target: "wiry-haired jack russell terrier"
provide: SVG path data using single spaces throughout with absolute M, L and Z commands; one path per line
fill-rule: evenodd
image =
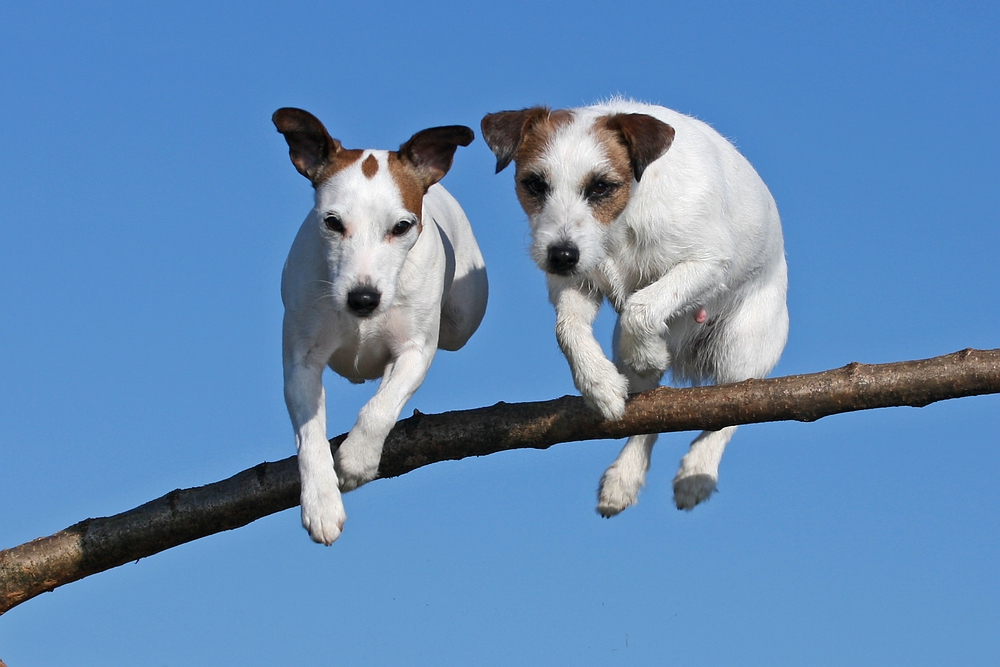
M 340 536 L 346 517 L 339 489 L 350 490 L 376 477 L 385 439 L 404 406 L 423 381 L 437 349 L 458 350 L 477 329 L 485 313 L 488 288 L 484 262 L 466 216 L 454 198 L 437 182 L 449 171 L 457 146 L 466 146 L 475 138 L 471 129 L 463 126 L 435 127 L 418 132 L 396 151 L 344 149 L 314 116 L 300 109 L 282 108 L 271 119 L 287 141 L 292 164 L 315 186 L 315 203 L 294 240 L 282 274 L 284 392 L 295 433 L 301 482 L 301 520 L 314 541 L 329 545 Z M 376 395 L 359 411 L 358 420 L 336 452 L 336 470 L 327 437 L 323 370 L 327 366 L 354 383 L 382 377 Z
M 532 234 L 531 256 L 547 274 L 549 297 L 556 310 L 556 335 L 582 396 L 607 419 L 624 415 L 626 394 L 655 388 L 668 368 L 676 381 L 727 383 L 766 375 L 776 364 L 787 340 L 787 274 L 779 214 L 772 196 L 749 162 L 727 141 L 705 123 L 665 108 L 618 99 L 591 107 L 554 111 L 540 107 L 489 114 L 482 121 L 483 136 L 497 157 L 497 172 L 514 160 L 517 197 L 528 216 Z M 690 509 L 714 493 L 723 450 L 737 428 L 702 432 L 693 442 L 673 482 L 677 508 Z M 601 479 L 597 510 L 604 516 L 613 516 L 634 503 L 644 482 L 656 434 L 633 436 Z M 592 324 L 605 297 L 619 313 L 613 340 L 615 362 L 608 361 L 594 336 Z

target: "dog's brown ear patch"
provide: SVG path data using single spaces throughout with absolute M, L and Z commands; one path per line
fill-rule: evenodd
M 474 133 L 470 128 L 458 125 L 425 129 L 417 133 L 401 146 L 397 154 L 400 159 L 410 164 L 415 170 L 422 183 L 425 190 L 444 177 L 452 165 L 454 154 L 458 146 L 468 146 L 474 139 Z
M 635 180 L 639 181 L 647 166 L 663 155 L 669 148 L 674 140 L 675 132 L 673 127 L 647 114 L 626 113 L 628 114 L 615 114 L 605 118 L 605 125 L 618 134 L 629 153 L 630 163 Z
M 333 160 L 342 147 L 339 141 L 331 137 L 321 122 L 309 112 L 295 108 L 280 108 L 272 116 L 272 121 L 279 132 L 283 134 L 289 147 L 290 159 L 298 171 L 315 185 L 321 181 L 325 169 Z
M 502 171 L 514 159 L 526 133 L 540 120 L 548 116 L 550 112 L 549 108 L 538 106 L 515 111 L 504 111 L 488 114 L 480 121 L 484 139 L 487 143 L 497 158 L 496 173 Z

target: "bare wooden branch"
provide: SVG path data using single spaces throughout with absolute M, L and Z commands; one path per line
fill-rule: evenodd
M 708 387 L 678 389 L 661 388 L 631 397 L 622 420 L 606 422 L 586 407 L 580 396 L 541 402 L 513 404 L 499 403 L 491 407 L 429 415 L 417 413 L 397 423 L 386 442 L 380 469 L 381 478 L 395 477 L 431 463 L 522 448 L 545 449 L 556 443 L 622 437 L 635 434 L 723 428 L 729 425 L 789 420 L 809 421 L 844 412 L 894 406 L 921 407 L 939 400 L 1000 392 L 1000 349 L 980 351 L 970 349 L 931 359 L 878 365 L 851 364 L 842 368 L 818 373 Z M 298 505 L 299 481 L 295 456 L 273 463 L 263 463 L 220 482 L 196 488 L 175 490 L 142 506 L 114 516 L 86 520 L 57 533 L 0 552 L 0 614 L 37 595 L 82 578 L 217 532 L 238 528 L 264 516 Z M 335 448 L 346 436 L 342 435 L 330 441 Z

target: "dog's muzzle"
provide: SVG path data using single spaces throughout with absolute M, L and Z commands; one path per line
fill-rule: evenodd
M 347 296 L 347 304 L 352 312 L 361 317 L 367 317 L 379 306 L 381 294 L 373 287 L 369 286 L 361 286 L 350 291 Z
M 577 265 L 579 261 L 579 251 L 576 246 L 569 244 L 557 244 L 549 247 L 547 253 L 548 272 L 563 275 L 571 273 Z

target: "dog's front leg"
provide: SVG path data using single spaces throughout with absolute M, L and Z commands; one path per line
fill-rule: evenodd
M 680 263 L 668 271 L 663 277 L 629 297 L 621 311 L 619 322 L 621 333 L 618 352 L 623 362 L 640 375 L 659 378 L 670 365 L 670 356 L 666 346 L 667 321 L 684 310 L 703 303 L 715 292 L 723 287 L 724 267 L 721 263 L 702 261 L 689 261 Z
M 346 515 L 334 470 L 332 453 L 326 434 L 325 394 L 322 383 L 323 364 L 310 362 L 307 358 L 298 362 L 290 363 L 285 367 L 285 398 L 295 433 L 301 484 L 301 509 L 302 523 L 314 541 L 329 545 L 339 537 L 346 519 Z
M 387 366 L 378 390 L 372 398 L 359 412 L 357 422 L 335 453 L 336 467 L 342 491 L 349 491 L 374 479 L 377 475 L 384 442 L 397 420 L 402 409 L 422 383 L 433 359 L 436 348 L 436 340 L 433 344 L 422 347 L 411 346 L 405 349 Z
M 628 391 L 628 381 L 605 355 L 593 332 L 593 324 L 603 299 L 599 291 L 590 286 L 574 284 L 561 277 L 549 275 L 548 282 L 550 299 L 556 310 L 556 334 L 559 345 L 570 365 L 575 385 L 588 403 L 606 419 L 619 419 L 624 415 L 626 398 Z

